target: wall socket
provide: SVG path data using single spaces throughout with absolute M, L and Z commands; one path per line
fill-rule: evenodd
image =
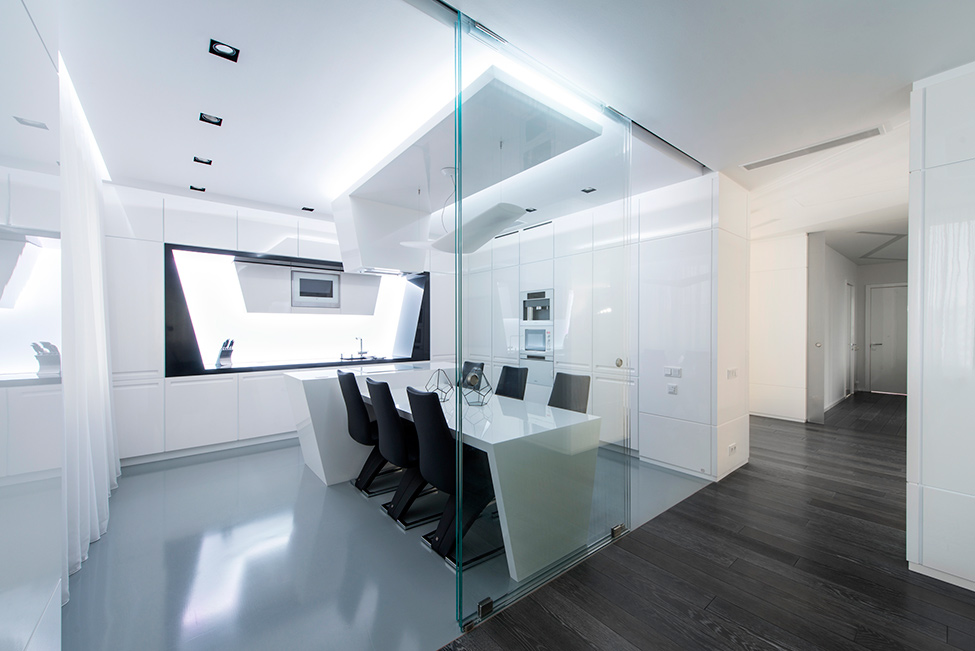
M 728 446 L 728 455 L 729 457 L 735 455 L 737 451 L 737 445 L 738 444 L 734 443 Z
M 676 384 L 668 384 L 667 386 L 668 394 L 674 395 L 678 394 L 678 385 Z
M 732 379 L 737 378 L 738 373 L 738 369 L 736 368 L 731 368 L 727 369 L 727 379 Z

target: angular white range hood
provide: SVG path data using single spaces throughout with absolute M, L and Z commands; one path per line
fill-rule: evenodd
M 462 167 L 463 251 L 469 254 L 509 227 L 527 211 L 515 195 L 519 176 L 599 137 L 604 129 L 599 123 L 551 100 L 515 77 L 492 66 L 463 92 L 463 152 Z M 367 271 L 372 268 L 397 269 L 407 272 L 423 271 L 430 248 L 449 253 L 454 252 L 453 211 L 455 178 L 440 171 L 455 166 L 453 103 L 449 104 L 413 136 L 402 143 L 361 180 L 332 203 L 345 271 Z

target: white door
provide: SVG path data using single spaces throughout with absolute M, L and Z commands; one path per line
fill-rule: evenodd
M 853 285 L 848 283 L 846 286 L 846 330 L 847 336 L 844 344 L 846 348 L 845 356 L 846 358 L 846 366 L 844 396 L 848 396 L 855 392 L 856 339 L 855 316 L 855 289 Z
M 907 387 L 907 285 L 899 286 L 882 286 L 869 288 L 869 329 L 868 334 L 870 391 L 906 394 Z

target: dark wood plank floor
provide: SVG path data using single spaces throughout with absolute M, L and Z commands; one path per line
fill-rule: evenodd
M 617 649 L 975 649 L 975 594 L 909 571 L 905 559 L 905 449 L 903 397 L 859 395 L 838 406 L 830 419 L 845 426 L 799 424 L 758 417 L 751 418 L 751 462 L 728 478 L 701 491 L 446 647 L 450 651 Z

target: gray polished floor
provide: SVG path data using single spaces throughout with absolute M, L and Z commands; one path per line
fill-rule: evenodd
M 213 456 L 127 468 L 111 501 L 112 514 L 108 534 L 91 547 L 90 558 L 71 579 L 71 600 L 61 611 L 64 650 L 323 649 L 394 651 L 438 649 L 457 637 L 454 573 L 419 541 L 430 525 L 403 532 L 378 510 L 381 498 L 367 500 L 347 484 L 326 488 L 303 464 L 299 447 L 293 445 L 246 454 Z M 705 483 L 637 463 L 631 486 L 634 527 L 699 489 Z M 464 573 L 465 603 L 508 587 L 503 556 Z M 620 461 L 600 458 L 606 478 L 619 477 L 610 464 Z

